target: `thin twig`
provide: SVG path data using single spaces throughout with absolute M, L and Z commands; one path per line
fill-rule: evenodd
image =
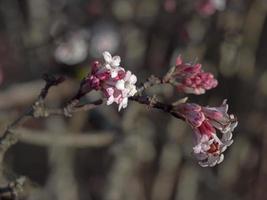
M 82 111 L 87 111 L 92 109 L 102 104 L 104 100 L 100 99 L 93 102 L 87 103 L 89 104 L 78 105 L 79 101 L 79 100 L 75 99 L 77 100 L 73 100 L 69 103 L 63 108 L 46 108 L 44 104 L 40 105 L 41 104 L 35 105 L 33 114 L 35 118 L 48 117 L 52 115 L 62 115 L 66 117 L 71 117 L 73 113 L 79 112 Z
M 159 109 L 165 112 L 169 113 L 173 116 L 179 119 L 185 120 L 184 119 L 184 117 L 180 115 L 179 114 L 179 113 L 175 111 L 175 106 L 174 106 L 171 104 L 166 104 L 159 101 L 154 97 L 142 96 L 132 96 L 134 97 L 130 97 L 129 100 L 135 101 L 141 104 L 144 104 L 150 107 L 150 108 L 154 108 Z
M 142 92 L 147 89 L 156 85 L 162 84 L 163 83 L 161 78 L 157 77 L 153 75 L 151 75 L 147 80 L 147 81 L 143 83 L 141 87 L 137 89 L 139 95 L 141 96 Z
M 33 106 L 29 107 L 25 112 L 12 122 L 6 129 L 0 138 L 0 179 L 3 183 L 5 179 L 3 173 L 3 161 L 5 153 L 9 148 L 17 142 L 17 135 L 12 132 L 11 129 L 17 127 L 24 120 L 29 116 L 33 116 L 34 110 L 34 105 L 41 104 L 42 104 L 48 93 L 48 90 L 53 86 L 57 85 L 63 81 L 63 79 L 61 78 L 52 78 L 48 76 L 45 76 L 44 78 L 46 82 L 45 86 L 41 91 L 37 99 L 33 105 Z M 8 187 L 0 189 L 0 199 L 3 199 L 7 194 L 6 189 L 10 189 L 10 199 L 17 199 L 18 194 L 17 190 L 21 190 L 22 187 L 24 182 L 20 179 L 16 180 L 16 181 L 9 183 Z

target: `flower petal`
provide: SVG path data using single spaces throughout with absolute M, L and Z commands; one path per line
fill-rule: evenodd
M 110 63 L 112 62 L 112 58 L 111 54 L 107 51 L 106 50 L 103 54 L 103 55 L 105 62 Z
M 133 74 L 131 75 L 129 80 L 130 84 L 135 84 L 137 81 L 137 77 Z
M 118 73 L 118 71 L 116 70 L 111 70 L 111 78 L 113 78 L 117 77 Z
M 117 80 L 116 87 L 118 90 L 124 90 L 125 88 L 125 81 L 123 80 L 119 80 L 118 82 Z
M 111 105 L 114 101 L 114 97 L 112 96 L 110 96 L 107 101 L 107 105 Z
M 120 56 L 114 56 L 112 59 L 112 66 L 115 67 L 119 67 L 121 60 Z

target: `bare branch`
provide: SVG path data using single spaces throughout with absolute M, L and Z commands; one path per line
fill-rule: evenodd
M 30 82 L 15 84 L 5 90 L 0 92 L 0 109 L 8 109 L 16 107 L 20 107 L 32 104 L 36 99 L 36 94 L 38 94 L 43 86 L 43 81 L 39 80 L 30 81 Z M 76 88 L 76 83 L 73 81 L 68 79 L 64 83 L 59 86 L 57 91 L 56 92 L 52 91 L 50 92 L 49 90 L 49 96 L 45 99 L 48 101 L 54 102 L 56 101 L 60 101 L 61 99 L 65 99 L 74 93 L 74 92 Z
M 32 106 L 29 108 L 21 115 L 9 125 L 1 136 L 0 139 L 0 179 L 3 183 L 4 182 L 3 167 L 3 160 L 5 153 L 9 147 L 16 143 L 17 139 L 17 137 L 14 133 L 9 130 L 16 127 L 25 119 L 29 116 L 33 116 L 34 108 L 34 106 Z M 41 91 L 37 99 L 33 105 L 40 104 L 42 104 L 48 93 L 48 90 L 53 86 L 60 84 L 63 80 L 62 78 L 57 78 L 50 76 L 46 75 L 44 78 L 46 82 L 45 86 Z M 14 182 L 9 184 L 7 188 L 9 188 L 11 192 L 11 199 L 15 199 L 17 198 L 17 194 L 16 190 L 19 188 L 17 187 L 21 188 L 23 184 L 19 184 L 23 182 L 25 182 L 20 180 L 19 178 L 20 182 L 16 181 Z M 0 199 L 3 199 L 2 196 Z
M 143 83 L 141 87 L 137 89 L 139 95 L 141 95 L 143 91 L 149 88 L 154 86 L 155 85 L 161 84 L 163 83 L 161 78 L 157 77 L 153 75 L 151 75 L 147 80 L 147 81 Z
M 130 97 L 129 100 L 135 101 L 141 104 L 144 104 L 151 108 L 154 108 L 159 109 L 165 112 L 169 113 L 173 116 L 179 119 L 185 120 L 183 119 L 185 118 L 175 111 L 175 106 L 171 104 L 166 104 L 159 101 L 154 97 L 142 96 L 132 96 L 134 97 Z
M 82 105 L 78 105 L 79 101 L 78 99 L 74 99 L 63 108 L 57 108 L 53 109 L 49 108 L 46 108 L 44 103 L 42 102 L 37 101 L 33 107 L 34 109 L 33 115 L 35 118 L 48 117 L 52 115 L 62 115 L 66 117 L 71 117 L 73 113 L 83 111 L 87 111 L 92 109 L 102 104 L 103 102 L 103 100 L 101 99 L 91 102 L 87 104 Z

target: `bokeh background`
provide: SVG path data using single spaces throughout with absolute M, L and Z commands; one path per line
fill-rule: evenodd
M 5 157 L 5 173 L 11 180 L 21 175 L 27 176 L 29 183 L 22 199 L 35 200 L 196 200 L 232 200 L 245 199 L 262 200 L 267 199 L 267 122 L 267 0 L 227 0 L 225 5 L 214 9 L 201 0 L 0 0 L 0 124 L 1 130 L 34 101 L 44 83 L 41 79 L 43 73 L 66 75 L 67 80 L 61 85 L 52 89 L 48 97 L 47 104 L 52 107 L 62 107 L 75 93 L 81 80 L 90 70 L 90 63 L 96 59 L 101 59 L 104 49 L 121 56 L 123 66 L 137 75 L 140 84 L 151 74 L 162 76 L 175 62 L 175 57 L 181 54 L 186 61 L 202 63 L 205 70 L 213 72 L 219 81 L 218 87 L 200 96 L 189 95 L 189 101 L 205 105 L 217 106 L 226 98 L 230 106 L 230 113 L 235 113 L 240 123 L 234 133 L 234 144 L 226 151 L 224 163 L 212 168 L 201 168 L 191 155 L 192 147 L 192 132 L 186 124 L 160 111 L 152 110 L 133 102 L 122 112 L 117 113 L 117 106 L 103 106 L 88 112 L 76 113 L 72 118 L 56 117 L 29 120 L 18 131 L 22 135 L 20 141 L 8 151 Z M 166 86 L 157 86 L 149 90 L 147 94 L 155 94 L 165 102 L 171 102 L 181 97 L 173 88 Z M 89 100 L 97 98 L 99 94 L 96 92 L 87 96 Z

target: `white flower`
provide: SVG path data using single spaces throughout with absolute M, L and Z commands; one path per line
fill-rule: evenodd
M 119 104 L 119 112 L 121 108 L 126 108 L 128 103 L 128 97 L 134 96 L 137 91 L 136 88 L 135 84 L 137 81 L 137 77 L 129 71 L 127 71 L 123 79 L 117 81 L 116 85 L 116 89 L 120 90 L 122 94 L 122 99 L 120 103 Z
M 111 105 L 114 101 L 114 89 L 110 87 L 106 89 L 106 92 L 108 96 L 107 105 Z
M 104 63 L 98 63 L 95 68 L 92 69 L 92 74 L 89 80 L 91 80 L 91 85 L 97 90 L 102 90 L 104 94 L 107 99 L 107 105 L 112 105 L 110 104 L 115 103 L 119 105 L 118 108 L 119 112 L 122 108 L 126 108 L 128 104 L 128 98 L 136 94 L 137 90 L 135 85 L 137 81 L 137 77 L 129 71 L 125 71 L 120 65 L 121 60 L 119 56 L 112 57 L 110 53 L 106 51 L 103 54 L 104 59 Z
M 193 147 L 193 152 L 196 154 L 200 154 L 205 152 L 209 150 L 210 148 L 210 146 L 213 142 L 213 140 L 209 140 L 209 137 L 206 135 L 202 135 L 201 137 L 198 133 L 199 138 L 197 139 L 198 141 L 197 140 L 197 145 Z
M 118 110 L 120 111 L 122 108 L 126 108 L 128 104 L 128 98 L 135 95 L 137 91 L 136 87 L 135 85 L 137 81 L 137 77 L 129 71 L 126 71 L 123 75 L 122 74 L 120 79 L 109 78 L 105 83 L 103 88 L 105 92 L 105 94 L 107 98 L 107 105 L 109 105 L 115 102 L 119 105 Z
M 124 97 L 123 99 L 122 97 L 122 100 L 119 104 L 118 111 L 122 110 L 120 109 L 122 108 L 126 108 L 128 104 L 128 97 Z
M 132 96 L 137 92 L 135 84 L 137 81 L 137 77 L 129 71 L 127 71 L 124 78 L 120 80 L 118 80 L 116 84 L 116 88 L 123 91 L 124 96 Z
M 136 91 L 137 92 L 135 84 L 137 81 L 137 80 L 136 76 L 129 71 L 127 71 L 122 79 L 117 80 L 113 79 L 109 82 L 108 83 L 109 87 L 106 90 L 107 98 L 108 96 L 107 105 L 113 104 L 112 103 L 114 102 L 118 104 L 119 106 L 118 108 L 119 112 L 122 108 L 126 108 L 128 104 L 128 98 L 135 95 Z
M 108 52 L 106 50 L 103 54 L 104 60 L 105 60 L 104 67 L 109 70 L 110 70 L 111 76 L 111 78 L 115 78 L 118 74 L 118 72 L 122 70 L 123 71 L 125 70 L 121 67 L 120 66 L 121 58 L 118 56 L 111 57 L 113 56 Z
M 218 138 L 216 134 L 212 134 L 209 138 L 207 135 L 202 135 L 198 133 L 194 133 L 196 134 L 196 144 L 193 148 L 193 152 L 199 163 L 202 167 L 212 167 L 222 162 L 224 158 L 223 152 L 233 143 L 232 136 L 232 132 L 227 132 L 229 133 L 224 133 L 221 139 Z

